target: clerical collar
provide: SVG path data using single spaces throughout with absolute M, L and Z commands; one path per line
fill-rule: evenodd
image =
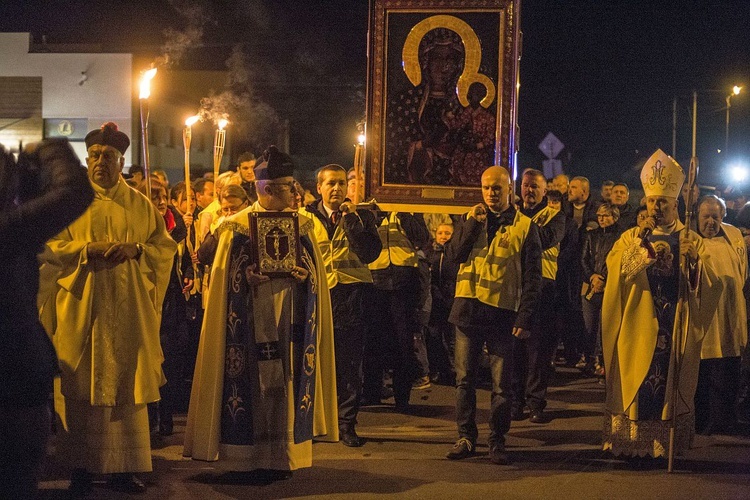
M 677 226 L 677 220 L 675 219 L 672 223 L 655 227 L 653 234 L 658 235 L 670 235 L 676 230 Z
M 101 198 L 108 199 L 112 199 L 114 198 L 121 183 L 121 182 L 125 182 L 120 178 L 116 184 L 111 188 L 104 188 L 93 182 L 90 183 L 95 193 Z

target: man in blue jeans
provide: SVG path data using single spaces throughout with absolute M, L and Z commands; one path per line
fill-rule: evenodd
M 478 435 L 476 423 L 476 377 L 483 346 L 486 342 L 489 354 L 492 379 L 492 393 L 490 418 L 489 457 L 494 464 L 505 465 L 510 462 L 503 446 L 511 421 L 511 385 L 513 338 L 529 338 L 533 311 L 541 286 L 541 245 L 537 225 L 510 204 L 511 186 L 510 175 L 504 167 L 494 166 L 485 170 L 481 178 L 483 202 L 474 206 L 461 222 L 452 238 L 446 245 L 446 258 L 460 264 L 456 285 L 456 296 L 448 320 L 456 326 L 455 359 L 457 391 L 456 414 L 459 439 L 447 455 L 448 459 L 457 460 L 475 455 Z

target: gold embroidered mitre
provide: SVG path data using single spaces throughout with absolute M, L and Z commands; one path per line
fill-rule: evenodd
M 640 179 L 646 196 L 662 196 L 676 199 L 679 195 L 685 178 L 685 174 L 679 164 L 671 157 L 659 149 L 647 159 L 643 167 L 640 175 Z

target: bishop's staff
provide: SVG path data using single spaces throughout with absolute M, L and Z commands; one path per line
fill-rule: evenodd
M 679 384 L 682 359 L 682 349 L 684 341 L 687 337 L 690 326 L 690 312 L 689 303 L 690 285 L 689 262 L 688 257 L 681 252 L 680 259 L 679 288 L 678 301 L 675 314 L 676 326 L 673 330 L 671 354 L 672 386 L 667 389 L 671 391 L 669 444 L 668 455 L 668 473 L 673 472 L 677 420 L 678 416 L 677 407 L 680 396 L 679 391 Z M 693 214 L 694 194 L 698 170 L 698 159 L 696 154 L 697 92 L 693 92 L 692 155 L 687 180 L 688 190 L 686 200 L 685 230 L 688 237 Z

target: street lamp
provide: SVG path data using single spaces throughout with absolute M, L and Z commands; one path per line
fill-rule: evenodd
M 739 95 L 743 87 L 735 85 L 732 90 L 732 93 L 726 97 L 726 117 L 725 140 L 725 153 L 728 153 L 729 129 L 729 115 L 731 104 L 731 98 L 735 95 Z

